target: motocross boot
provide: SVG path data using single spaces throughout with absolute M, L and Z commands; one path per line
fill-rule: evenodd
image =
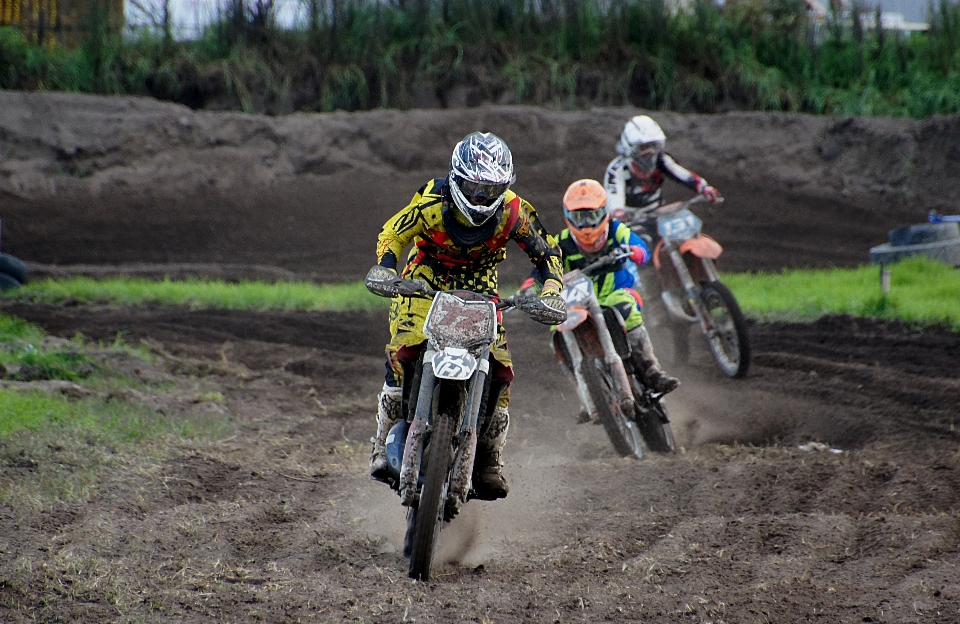
M 478 439 L 477 452 L 472 480 L 476 498 L 483 500 L 494 500 L 506 497 L 509 489 L 502 471 L 501 453 L 504 446 L 509 425 L 509 416 L 507 407 L 496 406 L 487 429 Z
M 627 333 L 627 337 L 630 342 L 633 352 L 634 362 L 643 373 L 651 389 L 660 393 L 668 393 L 676 389 L 680 384 L 678 379 L 669 375 L 663 371 L 654 352 L 650 338 L 645 326 L 640 325 Z
M 390 482 L 390 473 L 386 453 L 386 440 L 390 430 L 402 417 L 401 388 L 395 388 L 385 384 L 378 398 L 378 409 L 376 417 L 377 423 L 377 432 L 375 437 L 371 438 L 373 445 L 370 462 L 370 474 L 372 479 L 388 483 Z

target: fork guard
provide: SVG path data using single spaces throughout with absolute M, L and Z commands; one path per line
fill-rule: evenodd
M 436 378 L 433 373 L 431 360 L 435 352 L 429 349 L 424 355 L 421 381 L 417 405 L 417 411 L 409 430 L 404 450 L 398 490 L 403 506 L 412 506 L 418 501 L 418 485 L 420 465 L 419 460 L 422 454 L 424 437 L 429 427 L 429 419 Z

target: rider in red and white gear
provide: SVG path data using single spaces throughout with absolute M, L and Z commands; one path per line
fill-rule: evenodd
M 629 120 L 625 125 L 616 148 L 618 155 L 608 166 L 605 177 L 605 187 L 608 197 L 608 209 L 612 217 L 623 221 L 632 222 L 644 221 L 643 228 L 651 241 L 658 238 L 653 211 L 662 204 L 661 187 L 665 175 L 715 202 L 720 198 L 718 191 L 697 174 L 681 166 L 668 154 L 663 151 L 666 138 L 662 128 L 648 115 L 638 115 Z

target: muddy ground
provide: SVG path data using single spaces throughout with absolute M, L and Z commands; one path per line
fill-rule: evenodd
M 223 312 L 181 309 L 27 305 L 4 300 L 2 310 L 39 324 L 56 336 L 148 343 L 159 356 L 153 364 L 124 362 L 172 413 L 199 411 L 228 423 L 229 431 L 215 440 L 157 440 L 116 454 L 79 498 L 0 504 L 0 622 L 113 622 L 941 622 L 960 622 L 960 336 L 937 328 L 920 331 L 903 324 L 830 317 L 809 325 L 753 324 L 754 365 L 745 381 L 721 378 L 701 348 L 687 368 L 670 367 L 684 382 L 667 400 L 681 452 L 634 461 L 617 458 L 599 426 L 576 424 L 576 395 L 547 350 L 545 330 L 521 316 L 507 315 L 507 325 L 517 370 L 505 467 L 513 490 L 504 502 L 471 502 L 441 536 L 439 569 L 430 583 L 412 582 L 400 553 L 404 516 L 393 493 L 365 477 L 375 393 L 381 385 L 385 314 Z M 356 278 L 368 268 L 376 226 L 435 164 L 428 159 L 478 119 L 508 118 L 507 133 L 526 129 L 538 138 L 517 149 L 533 173 L 522 179 L 545 207 L 560 193 L 546 181 L 603 165 L 606 151 L 592 131 L 615 126 L 626 112 L 562 113 L 526 109 L 391 113 L 268 120 L 182 111 L 141 100 L 56 97 L 41 101 L 1 92 L 4 103 L 28 100 L 16 110 L 0 107 L 5 152 L 0 192 L 6 246 L 39 268 L 119 271 L 179 263 L 174 272 L 310 276 L 316 279 Z M 827 120 L 797 116 L 662 117 L 681 149 L 734 199 L 707 223 L 728 250 L 729 266 L 747 271 L 797 265 L 858 264 L 888 228 L 918 213 L 902 202 L 907 175 L 882 185 L 885 157 L 922 161 L 942 145 L 944 172 L 955 165 L 948 139 L 957 121 Z M 284 174 L 291 143 L 308 143 L 307 121 L 328 124 L 322 156 Z M 423 161 L 404 162 L 392 145 L 370 139 L 383 128 L 431 138 Z M 0 486 L 28 481 L 43 468 L 33 456 L 1 454 Z M 743 164 L 730 171 L 712 135 L 736 136 L 741 127 Z M 382 193 L 367 194 L 369 212 L 355 211 L 356 195 L 372 181 L 385 180 Z M 72 470 L 55 445 L 36 451 L 36 457 Z M 225 164 L 244 164 L 203 185 L 191 183 Z M 554 159 L 559 144 L 586 149 L 580 166 L 575 152 Z M 392 158 L 385 177 L 355 177 Z M 139 137 L 143 158 L 129 145 Z M 762 177 L 779 180 L 773 192 Z
M 3 507 L 0 513 L 0 611 L 3 621 L 293 622 L 297 621 L 648 622 L 956 622 L 960 616 L 960 459 L 956 426 L 960 389 L 960 337 L 947 332 L 918 332 L 897 324 L 829 317 L 814 325 L 755 325 L 756 361 L 749 379 L 736 382 L 719 377 L 703 353 L 679 373 L 685 383 L 668 401 L 682 452 L 635 461 L 615 457 L 600 427 L 576 424 L 575 394 L 546 349 L 544 329 L 521 317 L 507 322 L 518 369 L 506 466 L 513 490 L 505 502 L 474 502 L 440 535 L 441 566 L 428 584 L 407 580 L 401 549 L 403 515 L 394 494 L 364 475 L 373 400 L 382 368 L 383 315 L 283 314 L 7 305 L 3 307 L 56 333 L 109 341 L 121 330 L 126 340 L 157 339 L 175 358 L 235 365 L 246 373 L 219 372 L 196 379 L 226 397 L 222 407 L 235 432 L 219 442 L 190 444 L 163 461 L 124 459 L 101 476 L 91 500 L 48 506 L 37 512 Z M 163 379 L 190 379 L 168 363 L 153 373 Z M 31 464 L 4 465 L 2 479 L 14 479 Z M 820 453 L 796 448 L 812 440 L 826 445 Z

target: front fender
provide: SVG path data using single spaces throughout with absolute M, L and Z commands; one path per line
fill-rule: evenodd
M 572 306 L 567 309 L 567 316 L 564 322 L 557 326 L 557 331 L 564 332 L 574 329 L 585 321 L 589 317 L 589 313 L 585 308 L 578 306 Z
M 701 235 L 697 237 L 690 239 L 684 242 L 678 247 L 681 254 L 690 253 L 695 256 L 701 258 L 707 258 L 713 260 L 717 260 L 724 250 L 718 242 L 706 235 Z

